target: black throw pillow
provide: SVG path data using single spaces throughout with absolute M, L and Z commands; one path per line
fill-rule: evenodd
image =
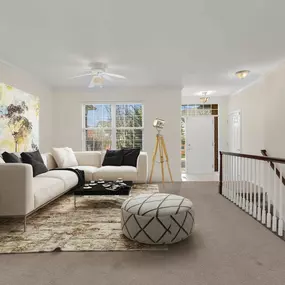
M 103 160 L 102 166 L 121 166 L 123 161 L 123 151 L 121 150 L 107 150 L 106 155 L 105 153 L 104 162 Z
M 132 148 L 134 149 L 128 148 L 123 148 L 123 161 L 122 165 L 131 166 L 136 167 L 137 165 L 137 160 L 140 153 L 140 148 Z
M 33 171 L 33 175 L 34 177 L 40 174 L 47 172 L 48 170 L 45 164 L 39 151 L 38 150 L 34 152 L 22 152 L 21 154 L 22 162 L 25 163 L 32 165 Z
M 2 157 L 6 164 L 7 163 L 20 163 L 22 162 L 20 158 L 18 156 L 13 153 L 3 152 L 2 155 Z

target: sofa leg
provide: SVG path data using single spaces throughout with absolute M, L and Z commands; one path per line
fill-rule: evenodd
M 25 215 L 24 220 L 24 232 L 26 232 L 26 223 L 27 217 Z

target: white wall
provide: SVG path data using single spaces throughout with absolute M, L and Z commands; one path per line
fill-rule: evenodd
M 250 86 L 250 87 L 236 95 L 232 95 L 229 100 L 229 112 L 240 110 L 241 112 L 241 152 L 246 154 L 250 154 L 261 155 L 260 150 L 264 148 L 264 100 L 265 94 L 263 91 L 264 86 L 263 85 L 264 82 L 259 82 L 258 84 Z
M 228 107 L 228 97 L 226 96 L 214 96 L 209 99 L 208 103 L 211 104 L 218 104 L 219 106 L 219 150 L 223 151 L 227 151 L 228 149 L 227 143 L 228 129 L 227 125 Z M 201 104 L 200 99 L 199 97 L 195 96 L 189 96 L 185 95 L 187 96 L 182 96 L 182 104 Z
M 51 117 L 52 109 L 52 95 L 49 89 L 35 78 L 30 75 L 24 71 L 0 61 L 0 82 L 10 85 L 28 93 L 39 96 L 40 100 L 40 115 L 39 122 L 40 138 L 39 147 L 42 152 L 50 151 L 52 144 L 52 115 Z
M 263 79 L 257 82 L 243 91 L 231 96 L 229 102 L 229 110 L 231 111 L 239 109 L 241 110 L 242 122 L 242 152 L 245 153 L 256 154 L 260 155 L 260 150 L 265 148 L 271 156 L 281 157 L 285 158 L 285 134 L 284 130 L 285 114 L 285 79 L 285 63 L 281 63 L 279 67 L 263 77 Z
M 113 88 L 93 89 L 88 92 L 84 91 L 68 90 L 57 90 L 54 94 L 54 104 L 53 117 L 54 121 L 53 140 L 54 146 L 69 146 L 76 150 L 82 150 L 82 104 L 86 103 L 115 102 L 140 102 L 144 104 L 144 150 L 148 153 L 149 159 L 149 169 L 150 169 L 153 150 L 155 145 L 156 131 L 152 126 L 153 120 L 157 117 L 162 118 L 166 120 L 166 124 L 163 132 L 169 156 L 174 181 L 180 181 L 180 142 L 181 90 L 178 88 L 135 88 L 131 87 L 127 88 Z M 159 167 L 157 163 L 154 177 L 154 181 L 158 181 L 160 176 Z

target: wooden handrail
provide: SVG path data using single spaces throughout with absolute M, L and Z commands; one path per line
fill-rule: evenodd
M 228 152 L 220 151 L 220 154 L 223 155 L 227 155 L 231 156 L 247 158 L 252 159 L 264 161 L 285 164 L 285 159 L 272 157 L 264 156 L 253 155 L 237 153 Z
M 262 150 L 261 151 L 262 155 L 266 157 L 268 157 L 267 151 L 264 149 Z M 280 178 L 280 174 L 281 175 L 279 170 L 276 168 L 276 174 L 278 177 L 279 178 Z M 274 171 L 274 163 L 271 161 L 269 161 L 271 167 Z M 285 184 L 285 179 L 283 175 L 282 176 L 282 182 L 284 186 Z

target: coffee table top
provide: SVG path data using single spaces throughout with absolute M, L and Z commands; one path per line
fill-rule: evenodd
M 88 189 L 84 189 L 84 186 L 82 186 L 74 190 L 74 195 L 82 196 L 87 195 L 85 196 L 92 195 L 129 195 L 133 182 L 131 181 L 124 181 L 125 184 L 127 184 L 127 187 L 123 187 L 118 189 L 119 190 L 109 190 L 104 187 L 103 188 L 103 184 L 110 182 L 117 184 L 119 184 L 118 183 L 111 181 L 107 181 L 101 184 L 97 183 L 97 184 L 93 186 L 89 186 L 92 188 Z M 88 182 L 84 184 L 89 184 Z

